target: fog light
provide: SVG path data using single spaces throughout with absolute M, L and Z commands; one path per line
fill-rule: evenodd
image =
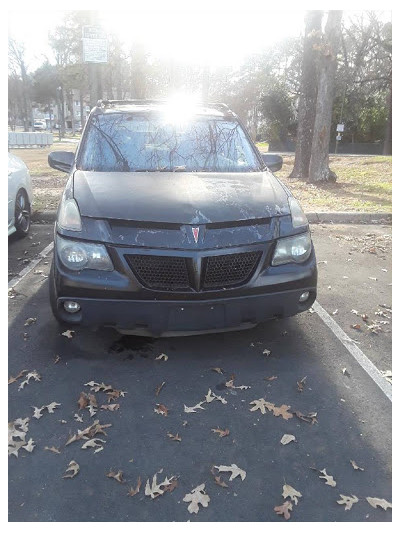
M 72 301 L 67 301 L 65 302 L 64 303 L 64 308 L 67 312 L 71 313 L 75 313 L 79 311 L 81 307 L 80 307 L 79 303 Z
M 302 293 L 299 299 L 300 304 L 301 303 L 304 303 L 309 298 L 310 294 L 308 291 L 306 291 Z

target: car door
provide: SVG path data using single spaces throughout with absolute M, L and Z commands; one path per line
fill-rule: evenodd
M 16 170 L 15 159 L 9 152 L 8 157 L 8 228 L 10 229 L 14 222 L 15 205 L 16 189 L 16 182 L 17 182 L 15 174 Z

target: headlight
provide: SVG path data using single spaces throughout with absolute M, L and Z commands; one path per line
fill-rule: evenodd
M 291 213 L 293 227 L 296 228 L 303 226 L 307 226 L 308 224 L 308 220 L 302 209 L 300 205 L 296 199 L 290 196 L 289 201 L 289 205 Z
M 58 256 L 64 266 L 72 270 L 79 271 L 83 269 L 90 269 L 106 271 L 113 271 L 113 265 L 104 245 L 64 239 L 57 235 L 56 241 L 56 245 Z
M 57 221 L 59 226 L 66 230 L 77 231 L 81 231 L 82 227 L 81 223 L 81 219 L 78 207 L 76 201 L 73 199 L 68 199 L 66 200 L 63 198 L 61 203 Z
M 296 236 L 279 239 L 277 242 L 273 258 L 271 264 L 274 266 L 292 262 L 297 263 L 301 263 L 307 260 L 311 254 L 312 246 L 310 234 L 309 232 L 297 235 Z

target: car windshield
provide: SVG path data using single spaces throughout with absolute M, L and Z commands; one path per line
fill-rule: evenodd
M 160 114 L 139 115 L 131 113 L 111 113 L 102 115 L 94 115 L 88 127 L 88 132 L 79 155 L 78 168 L 82 170 L 104 172 L 155 172 L 159 171 L 170 172 L 174 171 L 185 172 L 252 172 L 261 170 L 261 166 L 249 141 L 240 125 L 237 121 L 223 118 L 197 116 L 191 120 L 179 123 L 169 121 Z

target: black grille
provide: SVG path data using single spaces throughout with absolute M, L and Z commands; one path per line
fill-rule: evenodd
M 177 290 L 189 290 L 190 286 L 186 258 L 169 256 L 137 255 L 127 255 L 126 257 L 134 273 L 142 284 L 147 287 L 153 289 L 166 290 L 170 291 Z
M 204 276 L 202 285 L 204 289 L 219 288 L 230 286 L 243 284 L 247 282 L 253 274 L 256 269 L 263 251 L 254 251 L 241 253 L 207 257 L 204 261 Z

